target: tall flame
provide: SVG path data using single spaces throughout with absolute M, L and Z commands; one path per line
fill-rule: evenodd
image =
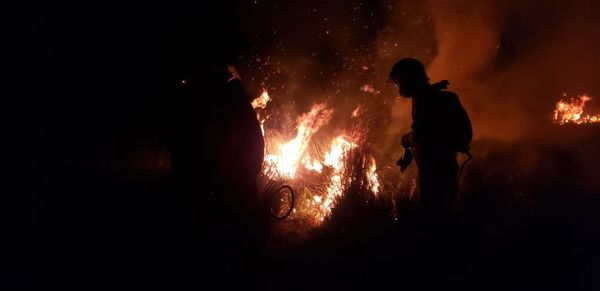
M 561 125 L 568 123 L 580 124 L 589 123 L 600 123 L 600 114 L 592 115 L 584 114 L 584 110 L 587 102 L 593 99 L 587 95 L 579 95 L 578 98 L 567 98 L 567 94 L 563 92 L 564 99 L 562 99 L 556 104 L 556 108 L 554 111 L 554 116 L 553 118 L 555 122 Z
M 320 103 L 313 106 L 311 111 L 299 117 L 298 122 L 296 137 L 288 142 L 279 145 L 277 152 L 273 154 L 266 154 L 265 159 L 267 166 L 265 170 L 268 177 L 277 177 L 294 178 L 298 168 L 301 164 L 301 162 L 305 156 L 307 148 L 312 137 L 322 126 L 328 123 L 333 112 L 333 109 L 328 109 L 324 103 Z M 314 169 L 318 169 L 319 165 L 312 165 Z M 310 161 L 312 159 L 306 158 Z
M 344 176 L 345 164 L 345 158 L 349 151 L 357 146 L 357 145 L 349 141 L 342 135 L 335 138 L 332 140 L 330 151 L 325 154 L 324 164 L 331 167 L 333 170 L 328 186 L 327 185 L 325 196 L 319 199 L 319 205 L 320 213 L 318 217 L 321 221 L 329 216 L 337 199 L 342 196 L 344 190 L 345 174 Z
M 370 159 L 370 163 L 369 168 L 368 168 L 366 173 L 368 185 L 370 190 L 376 195 L 378 194 L 380 189 L 380 185 L 379 178 L 376 172 L 377 167 L 376 166 L 376 162 L 375 160 L 372 156 Z

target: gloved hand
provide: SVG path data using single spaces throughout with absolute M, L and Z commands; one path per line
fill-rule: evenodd
M 398 160 L 396 164 L 401 167 L 400 168 L 401 172 L 405 172 L 403 171 L 412 163 L 413 157 L 412 153 L 409 148 L 404 148 L 404 152 L 402 157 Z
M 414 140 L 414 136 L 412 130 L 411 132 L 404 134 L 401 139 L 401 143 L 404 148 L 408 148 L 416 146 L 415 145 Z

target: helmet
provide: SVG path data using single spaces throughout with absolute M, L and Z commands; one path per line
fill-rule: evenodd
M 424 65 L 420 61 L 415 58 L 404 58 L 394 64 L 389 74 L 388 79 L 392 81 L 397 81 L 401 79 L 407 81 L 425 82 L 430 81 L 426 73 Z

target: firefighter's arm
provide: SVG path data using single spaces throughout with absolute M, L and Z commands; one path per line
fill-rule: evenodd
M 401 172 L 405 172 L 403 171 L 412 163 L 413 157 L 411 150 L 408 148 L 404 148 L 404 152 L 403 155 L 396 163 L 400 168 Z
M 412 153 L 410 149 L 414 147 L 415 145 L 413 132 L 411 130 L 411 132 L 404 134 L 401 139 L 402 146 L 404 147 L 404 152 L 402 157 L 398 160 L 396 164 L 401 167 L 400 168 L 401 172 L 402 172 L 412 163 L 413 157 Z

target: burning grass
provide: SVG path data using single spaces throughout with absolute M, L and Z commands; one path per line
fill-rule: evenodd
M 556 105 L 553 118 L 555 122 L 561 125 L 566 124 L 577 124 L 600 123 L 600 114 L 591 115 L 585 112 L 586 103 L 593 99 L 586 94 L 580 95 L 576 98 L 572 97 L 569 98 L 566 93 L 563 93 L 564 98 L 559 101 Z
M 369 137 L 372 132 L 374 117 L 362 112 L 358 115 L 356 109 L 345 121 L 334 128 L 329 124 L 335 111 L 324 102 L 315 103 L 308 112 L 299 115 L 292 126 L 281 127 L 282 120 L 273 118 L 263 100 L 272 100 L 265 90 L 254 102 L 257 116 L 263 125 L 266 147 L 262 173 L 259 182 L 263 195 L 263 199 L 272 205 L 275 213 L 285 213 L 293 206 L 292 213 L 275 227 L 278 231 L 292 236 L 301 237 L 316 230 L 331 218 L 338 203 L 350 193 L 368 203 L 378 201 L 393 205 L 392 194 L 384 194 L 386 187 L 376 161 L 374 147 L 369 141 Z M 295 193 L 295 205 L 291 206 L 292 200 L 290 194 L 281 195 L 275 191 L 284 185 L 289 185 Z M 321 130 L 328 126 L 328 130 Z

